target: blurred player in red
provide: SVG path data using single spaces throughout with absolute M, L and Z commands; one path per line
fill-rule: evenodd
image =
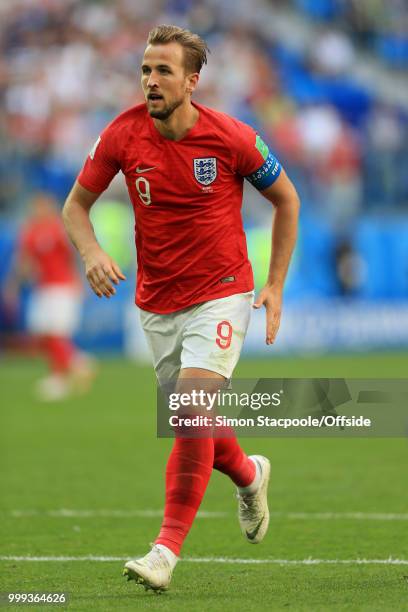
M 77 349 L 71 339 L 79 321 L 82 292 L 82 284 L 76 267 L 75 254 L 68 240 L 54 199 L 49 194 L 39 193 L 31 201 L 29 215 L 20 232 L 14 268 L 8 282 L 7 292 L 10 299 L 17 297 L 19 286 L 23 280 L 32 282 L 33 286 L 28 307 L 27 322 L 28 331 L 36 337 L 40 348 L 47 358 L 50 371 L 50 375 L 39 381 L 36 388 L 38 396 L 44 400 L 56 400 L 65 398 L 72 390 L 85 389 L 89 384 L 93 376 L 93 366 L 91 360 Z
M 208 48 L 200 37 L 175 26 L 159 26 L 150 32 L 141 70 L 141 82 L 146 101 L 121 114 L 102 133 L 95 144 L 65 204 L 64 221 L 71 238 L 82 256 L 89 282 L 96 295 L 110 297 L 115 293 L 114 285 L 125 279 L 119 267 L 97 242 L 89 218 L 90 208 L 119 170 L 124 174 L 136 219 L 136 241 L 138 265 L 136 303 L 140 309 L 141 321 L 152 352 L 156 374 L 160 383 L 175 380 L 178 393 L 189 392 L 197 379 L 206 379 L 206 390 L 217 390 L 230 378 L 240 355 L 252 308 L 266 307 L 266 344 L 273 343 L 279 326 L 283 286 L 296 238 L 299 201 L 296 191 L 280 164 L 260 137 L 249 125 L 191 101 Z M 270 466 L 267 458 L 257 455 L 247 457 L 230 430 L 224 438 L 177 436 L 166 469 L 166 500 L 162 526 L 151 551 L 144 557 L 127 562 L 124 570 L 128 577 L 153 589 L 167 589 L 182 545 L 197 512 L 213 468 L 230 476 L 238 489 L 240 528 L 249 543 L 259 543 L 265 535 L 269 521 L 267 494 Z M 271 260 L 267 283 L 253 304 L 253 275 L 247 252 L 241 214 L 244 177 L 275 206 Z

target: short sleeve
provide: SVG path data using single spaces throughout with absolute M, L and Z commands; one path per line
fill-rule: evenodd
M 86 189 L 95 193 L 101 193 L 107 188 L 114 177 L 120 171 L 120 163 L 116 143 L 115 135 L 111 126 L 108 126 L 98 138 L 90 152 L 77 179 L 80 184 Z
M 267 189 L 278 177 L 281 171 L 281 164 L 269 149 L 268 145 L 262 139 L 253 128 L 241 122 L 235 120 L 234 122 L 237 128 L 235 131 L 232 147 L 235 152 L 235 171 L 246 179 L 259 190 Z

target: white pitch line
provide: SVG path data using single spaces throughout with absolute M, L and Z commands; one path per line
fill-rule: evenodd
M 131 510 L 86 510 L 64 509 L 39 511 L 35 510 L 14 510 L 10 512 L 11 517 L 16 518 L 38 517 L 67 518 L 154 518 L 163 516 L 163 509 Z M 228 516 L 231 513 L 223 512 L 198 511 L 197 518 L 220 518 Z
M 191 563 L 207 563 L 230 564 L 260 564 L 289 565 L 351 565 L 408 565 L 408 559 L 400 559 L 391 557 L 384 559 L 368 559 L 364 558 L 350 559 L 320 559 L 311 557 L 304 559 L 276 559 L 272 558 L 260 559 L 250 559 L 219 557 L 204 557 L 200 558 L 190 557 L 184 557 L 180 561 Z M 0 561 L 27 562 L 68 562 L 75 561 L 110 562 L 122 562 L 127 560 L 131 557 L 113 556 L 105 556 L 88 555 L 84 556 L 0 556 Z
M 11 510 L 10 515 L 14 518 L 22 518 L 40 516 L 38 517 L 46 516 L 56 518 L 143 518 L 163 517 L 163 509 L 129 510 L 95 510 L 63 509 L 41 511 L 35 510 Z M 230 515 L 226 512 L 198 511 L 197 518 L 221 518 Z
M 39 517 L 46 516 L 56 518 L 149 518 L 161 517 L 164 509 L 127 510 L 117 510 L 101 509 L 97 510 L 83 509 L 63 509 L 47 510 L 42 511 L 36 510 L 11 510 L 9 514 L 12 518 Z M 365 520 L 388 521 L 408 521 L 408 513 L 376 513 L 354 512 L 270 512 L 271 518 L 279 518 L 295 520 Z M 196 514 L 198 518 L 214 519 L 227 517 L 233 514 L 229 512 L 213 511 L 200 511 Z

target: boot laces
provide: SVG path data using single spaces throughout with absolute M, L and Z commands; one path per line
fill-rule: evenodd
M 253 494 L 241 495 L 237 493 L 236 497 L 239 501 L 240 507 L 243 517 L 252 520 L 256 519 L 259 512 L 254 512 L 257 508 L 256 500 L 256 496 Z
M 169 567 L 169 563 L 166 557 L 159 548 L 155 545 L 151 543 L 152 549 L 146 556 L 145 561 L 150 569 L 163 569 L 163 564 L 167 568 Z

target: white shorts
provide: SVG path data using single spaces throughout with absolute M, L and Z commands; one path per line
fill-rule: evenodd
M 201 368 L 215 372 L 229 379 L 238 361 L 249 324 L 251 310 L 255 293 L 251 291 L 205 302 L 171 314 L 157 314 L 140 310 L 140 318 L 153 359 L 154 368 L 160 384 L 175 380 L 182 368 Z
M 30 332 L 34 334 L 49 335 L 55 335 L 69 337 L 73 335 L 79 323 L 81 301 L 79 289 L 70 286 L 54 285 L 34 290 L 29 300 L 27 319 L 27 325 Z

